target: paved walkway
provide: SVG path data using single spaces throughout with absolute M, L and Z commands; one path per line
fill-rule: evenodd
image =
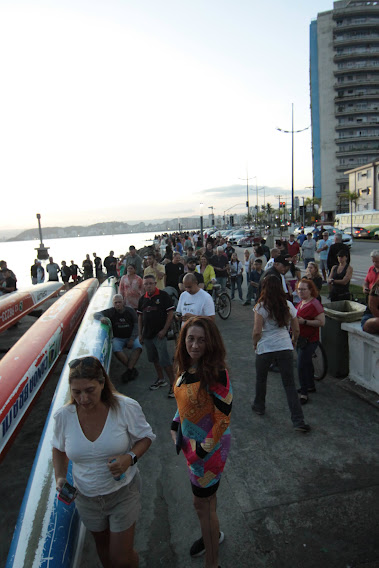
M 279 374 L 269 375 L 266 415 L 262 417 L 252 413 L 250 403 L 254 389 L 254 355 L 251 344 L 252 309 L 234 300 L 231 317 L 226 322 L 216 319 L 226 344 L 234 397 L 231 427 L 232 431 L 232 447 L 218 494 L 220 522 L 226 537 L 220 549 L 221 568 L 374 568 L 379 566 L 379 470 L 378 457 L 379 435 L 379 410 L 342 387 L 344 383 L 328 376 L 317 387 L 304 411 L 312 430 L 309 434 L 294 433 Z M 171 419 L 175 411 L 175 400 L 167 398 L 167 388 L 152 392 L 147 388 L 155 378 L 144 352 L 139 365 L 139 378 L 126 386 L 118 380 L 123 368 L 113 359 L 111 374 L 117 388 L 140 402 L 157 436 L 157 440 L 139 463 L 143 482 L 142 513 L 137 527 L 136 546 L 140 554 L 140 568 L 194 568 L 203 566 L 203 559 L 190 559 L 188 551 L 193 540 L 199 537 L 199 525 L 192 506 L 192 498 L 183 456 L 176 455 L 169 433 Z M 0 467 L 0 497 L 3 526 L 0 540 L 0 567 L 4 566 L 19 508 L 43 425 L 63 361 L 26 422 L 14 445 Z M 90 536 L 86 542 L 81 567 L 86 568 L 100 567 Z M 7 333 L 1 344 L 12 343 L 27 324 L 26 320 L 19 330 Z

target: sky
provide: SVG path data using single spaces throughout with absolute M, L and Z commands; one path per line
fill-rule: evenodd
M 291 130 L 291 109 L 294 104 L 294 130 L 310 127 L 309 68 L 309 24 L 320 12 L 332 9 L 333 1 L 275 0 L 268 2 L 249 0 L 85 0 L 38 1 L 0 0 L 0 73 L 2 86 L 0 92 L 0 184 L 3 206 L 5 201 L 8 213 L 2 216 L 1 229 L 37 227 L 36 213 L 41 213 L 43 226 L 86 224 L 105 221 L 131 221 L 199 215 L 202 202 L 204 214 L 213 206 L 216 216 L 233 207 L 235 213 L 245 212 L 247 176 L 250 207 L 265 202 L 277 207 L 278 194 L 290 203 L 291 185 L 291 136 L 275 129 Z M 312 177 L 311 128 L 295 135 L 295 195 L 311 196 Z

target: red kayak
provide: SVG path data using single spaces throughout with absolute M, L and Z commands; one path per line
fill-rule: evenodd
M 40 284 L 34 285 L 24 289 L 0 296 L 0 332 L 4 331 L 8 328 L 16 323 L 21 318 L 28 314 L 47 300 L 57 295 L 64 286 L 64 283 L 54 282 L 47 282 Z
M 97 278 L 92 278 L 80 283 L 57 300 L 31 327 L 7 353 L 0 361 L 0 460 L 1 461 L 40 392 L 63 351 L 75 333 L 99 284 Z

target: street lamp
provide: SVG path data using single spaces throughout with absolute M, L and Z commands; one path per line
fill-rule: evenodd
M 232 206 L 226 210 L 224 210 L 224 215 L 225 227 L 226 229 L 226 212 L 227 212 L 235 207 L 240 206 L 245 204 L 243 203 L 240 203 L 236 204 Z
M 214 207 L 212 206 L 208 206 L 208 209 L 209 207 L 212 211 L 212 227 L 213 227 L 215 223 L 214 222 Z
M 202 246 L 203 244 L 203 228 L 204 230 L 203 223 L 203 203 L 200 203 L 200 224 L 201 240 Z
M 249 179 L 254 179 L 252 178 L 248 178 L 248 170 L 247 173 L 246 178 L 238 178 L 242 180 L 246 180 L 246 198 L 247 216 L 247 222 L 249 222 L 249 196 L 248 183 Z
M 291 195 L 291 201 L 292 199 L 291 208 L 291 222 L 293 225 L 294 219 L 294 134 L 302 132 L 310 128 L 310 126 L 300 130 L 294 130 L 294 113 L 293 108 L 294 106 L 292 102 L 292 130 L 286 130 L 279 128 L 275 129 L 279 131 L 285 133 L 291 133 L 292 143 L 292 172 Z

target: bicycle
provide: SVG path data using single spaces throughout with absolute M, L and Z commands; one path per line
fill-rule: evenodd
M 328 367 L 327 358 L 325 350 L 322 344 L 318 340 L 318 344 L 315 351 L 312 356 L 312 360 L 314 371 L 314 380 L 321 381 L 326 376 Z
M 215 311 L 221 319 L 226 320 L 230 316 L 231 312 L 231 300 L 228 294 L 221 290 L 221 284 L 214 284 L 213 287 L 213 294 L 212 294 L 215 305 Z

